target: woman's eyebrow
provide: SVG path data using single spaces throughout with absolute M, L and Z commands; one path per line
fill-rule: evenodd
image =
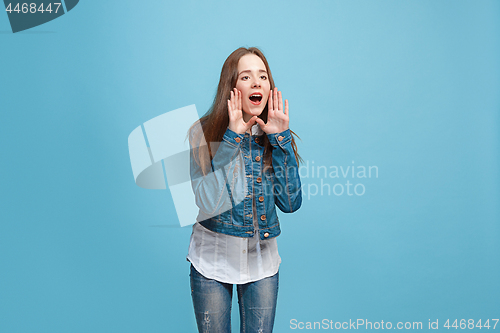
M 241 75 L 243 73 L 251 73 L 251 70 L 245 70 L 241 71 L 238 75 Z M 266 73 L 267 75 L 267 71 L 265 70 L 260 69 L 259 72 L 262 73 Z

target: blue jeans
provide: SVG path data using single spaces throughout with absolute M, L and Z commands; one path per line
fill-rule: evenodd
M 206 278 L 202 275 L 191 265 L 190 279 L 192 296 L 195 314 L 199 333 L 227 333 L 231 332 L 231 309 L 233 285 Z M 240 333 L 263 333 L 272 332 L 274 322 L 277 298 L 279 276 L 279 272 L 273 276 L 262 279 L 258 281 L 237 285 L 237 291 L 240 315 Z

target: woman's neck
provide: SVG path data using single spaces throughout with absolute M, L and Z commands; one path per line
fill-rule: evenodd
M 247 112 L 242 111 L 243 113 L 243 119 L 246 124 L 253 116 L 246 113 Z M 248 133 L 251 135 L 252 135 L 251 127 L 245 132 Z
M 242 110 L 243 114 L 243 119 L 245 122 L 245 123 L 249 121 L 253 116 L 243 111 Z

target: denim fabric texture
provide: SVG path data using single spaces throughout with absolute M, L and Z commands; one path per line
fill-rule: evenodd
M 252 199 L 255 198 L 260 240 L 277 237 L 281 233 L 276 209 L 276 205 L 283 213 L 291 213 L 300 208 L 302 201 L 301 183 L 298 170 L 298 166 L 291 143 L 292 137 L 289 129 L 280 133 L 258 135 L 253 136 L 248 133 L 240 134 L 234 132 L 228 128 L 211 162 L 212 172 L 210 176 L 204 176 L 199 165 L 195 161 L 192 148 L 191 159 L 191 181 L 197 204 L 200 209 L 197 221 L 206 228 L 213 231 L 239 237 L 253 237 L 256 231 L 253 225 L 253 218 Z M 264 135 L 268 138 L 272 147 L 272 168 L 264 168 Z
M 206 278 L 201 274 L 191 264 L 190 271 L 190 277 L 191 291 L 197 324 L 199 332 L 210 333 L 227 333 L 231 332 L 230 320 L 233 285 Z M 257 281 L 244 284 L 237 284 L 237 291 L 240 314 L 240 333 L 258 332 L 263 333 L 272 332 L 274 323 L 276 309 L 279 280 L 279 272 L 274 275 Z

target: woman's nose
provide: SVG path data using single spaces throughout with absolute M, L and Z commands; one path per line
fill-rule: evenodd
M 260 88 L 261 84 L 260 83 L 257 79 L 253 79 L 255 80 L 252 82 L 252 88 Z

